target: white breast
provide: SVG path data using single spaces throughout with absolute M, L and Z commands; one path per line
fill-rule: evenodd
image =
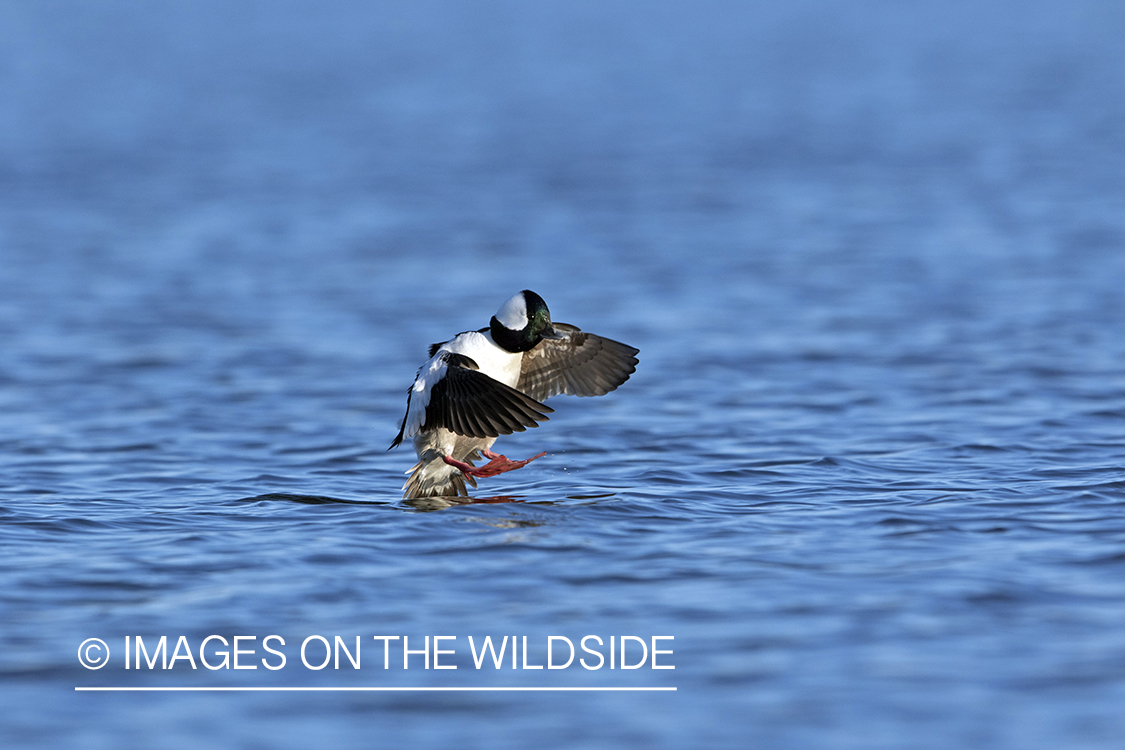
M 509 352 L 494 343 L 490 334 L 472 331 L 461 334 L 441 347 L 440 351 L 449 351 L 467 356 L 476 362 L 481 372 L 507 385 L 514 387 L 518 381 L 521 367 L 523 354 Z

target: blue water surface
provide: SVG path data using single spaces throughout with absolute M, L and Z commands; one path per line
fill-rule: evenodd
M 1125 729 L 1125 14 L 1120 2 L 821 2 L 786 3 L 3 3 L 0 13 L 0 745 L 33 748 L 685 748 L 1119 748 Z M 640 348 L 634 377 L 604 399 L 555 399 L 550 422 L 497 443 L 512 458 L 549 454 L 522 470 L 484 481 L 472 504 L 407 504 L 399 495 L 412 450 L 387 451 L 428 344 L 485 324 L 502 301 L 523 287 L 542 294 L 556 318 Z M 528 636 L 530 665 L 543 664 L 548 636 L 668 636 L 670 670 L 474 668 L 467 638 Z M 247 636 L 257 665 L 268 634 L 285 638 L 285 669 L 124 668 L 124 638 L 185 638 L 195 657 L 207 635 Z M 675 692 L 77 692 L 94 687 L 675 687 Z M 385 671 L 379 635 L 446 637 L 456 670 L 400 669 L 398 641 Z M 362 667 L 304 668 L 299 644 L 310 635 L 362 641 Z M 86 638 L 103 638 L 113 655 L 106 669 L 86 670 L 75 656 Z

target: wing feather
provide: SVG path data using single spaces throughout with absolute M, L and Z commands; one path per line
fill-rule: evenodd
M 477 438 L 495 437 L 537 426 L 553 409 L 474 369 L 459 366 L 451 361 L 443 378 L 433 385 L 426 413 L 424 431 L 440 428 L 446 428 L 457 434 Z
M 574 326 L 563 323 L 554 323 L 554 328 L 567 336 L 563 339 L 544 339 L 535 347 L 524 355 L 517 389 L 538 401 L 560 394 L 582 396 L 597 396 L 606 394 L 624 383 L 636 369 L 638 349 L 619 342 L 582 331 Z

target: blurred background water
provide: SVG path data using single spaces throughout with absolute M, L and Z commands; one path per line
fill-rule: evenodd
M 477 747 L 1112 748 L 1125 736 L 1125 292 L 1125 8 L 1118 2 L 821 2 L 783 3 L 218 3 L 2 3 L 0 11 L 0 729 L 5 747 Z M 422 512 L 398 499 L 412 451 L 386 452 L 427 344 L 485 324 L 500 303 L 522 287 L 541 293 L 558 319 L 640 347 L 641 367 L 624 387 L 602 400 L 557 399 L 550 423 L 498 443 L 513 458 L 549 451 L 529 468 L 484 482 L 479 493 L 518 500 Z M 674 671 L 474 671 L 464 640 L 487 635 L 674 635 Z M 122 637 L 205 636 L 283 634 L 290 661 L 284 672 L 123 671 Z M 360 670 L 304 671 L 292 648 L 306 635 L 458 635 L 459 671 L 398 671 Z M 382 685 L 677 686 L 677 693 L 99 694 L 73 692 L 88 685 Z M 117 653 L 109 669 L 85 671 L 74 653 L 86 637 L 103 637 Z

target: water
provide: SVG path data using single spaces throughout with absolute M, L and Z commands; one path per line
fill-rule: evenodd
M 1112 748 L 1125 732 L 1125 337 L 1125 44 L 1125 16 L 1116 3 L 809 3 L 770 9 L 737 4 L 522 4 L 373 6 L 366 4 L 5 5 L 0 11 L 0 563 L 2 739 L 7 747 L 477 747 Z M 410 451 L 386 452 L 428 344 L 485 324 L 500 302 L 522 287 L 543 294 L 555 317 L 641 348 L 638 373 L 605 399 L 555 399 L 551 422 L 497 444 L 513 459 L 549 451 L 529 468 L 483 482 L 477 497 L 514 500 L 431 509 L 398 499 Z M 467 637 L 529 636 L 529 664 L 542 663 L 547 636 L 668 636 L 674 670 L 474 669 Z M 267 634 L 286 638 L 284 670 L 123 669 L 124 637 L 186 639 L 194 654 L 210 635 L 255 635 L 255 665 Z M 89 693 L 77 686 L 677 687 L 676 692 Z M 378 635 L 453 636 L 453 670 L 383 667 Z M 309 635 L 362 637 L 362 669 L 305 669 L 298 646 Z M 109 667 L 91 672 L 76 662 L 79 643 L 97 636 L 114 652 Z

